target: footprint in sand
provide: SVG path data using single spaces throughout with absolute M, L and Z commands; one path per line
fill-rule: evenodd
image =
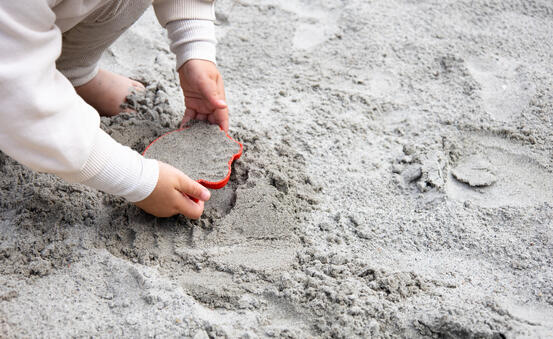
M 396 95 L 398 90 L 400 89 L 399 79 L 393 73 L 385 71 L 376 70 L 369 73 L 367 82 L 369 87 L 370 94 L 377 97 L 383 97 Z
M 286 11 L 296 14 L 300 19 L 300 23 L 297 27 L 293 39 L 293 47 L 302 50 L 308 50 L 324 42 L 338 30 L 337 21 L 335 17 L 333 17 L 329 11 L 310 1 L 293 0 L 289 1 L 275 1 L 274 5 L 279 7 Z
M 477 139 L 474 148 L 467 148 L 467 153 L 451 167 L 446 185 L 446 192 L 450 198 L 461 201 L 470 201 L 475 204 L 485 207 L 518 206 L 529 206 L 545 202 L 553 202 L 553 174 L 549 171 L 536 160 L 529 156 L 530 152 L 522 150 L 520 146 L 515 148 L 509 147 L 510 142 L 499 138 Z
M 524 75 L 520 70 L 520 65 L 513 61 L 495 58 L 472 58 L 467 61 L 467 67 L 474 79 L 480 83 L 482 88 L 481 93 L 484 109 L 494 118 L 501 121 L 508 121 L 515 115 L 523 111 L 535 93 L 535 87 Z

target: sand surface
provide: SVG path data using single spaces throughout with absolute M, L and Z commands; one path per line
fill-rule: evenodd
M 33 173 L 0 153 L 0 337 L 140 337 L 249 338 L 264 337 L 549 338 L 553 330 L 553 4 L 550 0 L 438 1 L 386 0 L 364 1 L 254 0 L 220 0 L 217 6 L 218 65 L 224 76 L 231 113 L 230 131 L 244 146 L 244 155 L 235 163 L 229 185 L 214 192 L 199 222 L 180 217 L 156 220 L 123 200 L 77 185 L 69 185 L 53 176 Z M 133 103 L 139 112 L 102 120 L 102 127 L 116 139 L 141 152 L 155 137 L 178 127 L 184 106 L 166 37 L 151 11 L 105 54 L 103 66 L 147 82 L 149 95 Z
M 198 121 L 188 125 L 183 131 L 175 131 L 161 137 L 148 147 L 144 153 L 145 157 L 162 161 L 169 164 L 182 171 L 195 181 L 200 179 L 211 182 L 218 182 L 224 180 L 229 173 L 229 169 L 228 164 L 234 155 L 239 152 L 240 148 L 239 144 L 229 139 L 225 133 L 216 125 L 211 124 L 204 122 Z

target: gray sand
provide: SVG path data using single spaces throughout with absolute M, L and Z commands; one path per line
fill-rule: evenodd
M 239 150 L 239 145 L 235 142 L 229 139 L 223 131 L 216 125 L 209 124 L 204 122 L 196 122 L 189 125 L 186 129 L 168 134 L 159 139 L 148 148 L 144 154 L 145 157 L 159 160 L 169 164 L 182 171 L 194 180 L 200 179 L 212 182 L 217 182 L 223 180 L 229 174 L 228 162 Z
M 495 170 L 488 160 L 477 155 L 473 155 L 461 161 L 456 167 L 452 168 L 451 173 L 454 178 L 473 187 L 478 187 L 489 186 L 496 182 L 497 178 L 495 174 Z
M 553 3 L 549 0 L 453 1 L 393 1 L 220 0 L 217 6 L 218 65 L 224 76 L 231 114 L 231 134 L 245 146 L 244 156 L 235 163 L 228 186 L 214 191 L 199 222 L 180 217 L 157 220 L 124 201 L 79 185 L 68 185 L 53 176 L 33 173 L 0 153 L 0 337 L 190 337 L 201 338 L 314 337 L 355 338 L 550 338 L 553 328 Z M 164 34 L 150 11 L 105 56 L 102 63 L 112 70 L 138 76 L 149 84 L 145 97 L 132 103 L 140 113 L 101 120 L 104 130 L 140 152 L 157 136 L 178 127 L 184 104 Z

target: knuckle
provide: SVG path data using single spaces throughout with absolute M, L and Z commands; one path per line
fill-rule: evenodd
M 192 194 L 197 197 L 201 195 L 202 191 L 202 190 L 199 184 L 195 183 L 194 183 L 191 188 Z

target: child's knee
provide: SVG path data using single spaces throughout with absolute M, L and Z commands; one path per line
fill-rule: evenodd
M 90 25 L 99 24 L 105 24 L 110 23 L 115 26 L 119 26 L 119 28 L 124 30 L 129 27 L 140 18 L 140 17 L 153 2 L 150 0 L 113 0 L 115 1 L 110 1 L 93 12 L 84 20 L 85 23 Z
M 74 27 L 63 33 L 62 52 L 56 63 L 58 70 L 68 78 L 74 86 L 79 86 L 91 80 L 97 72 L 99 60 L 104 51 L 127 29 L 140 18 L 140 17 L 151 4 L 151 0 L 113 0 L 93 11 Z

